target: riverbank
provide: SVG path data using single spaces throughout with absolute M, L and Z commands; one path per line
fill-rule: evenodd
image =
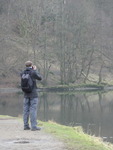
M 74 92 L 79 91 L 106 91 L 113 90 L 113 85 L 111 85 L 105 84 L 107 85 L 101 84 L 102 85 L 94 84 L 83 84 L 79 85 L 63 85 L 49 86 L 45 87 L 39 86 L 37 90 L 41 92 L 65 92 L 76 91 Z M 14 88 L 10 87 L 6 87 L 4 88 L 0 88 L 0 92 L 2 93 L 6 93 L 6 92 L 10 93 L 15 92 L 22 92 L 21 88 L 19 87 L 20 88 L 12 87 Z
M 91 136 L 87 134 L 84 133 L 81 127 L 70 127 L 61 125 L 51 122 L 47 123 L 46 121 L 44 124 L 45 130 L 53 135 L 59 139 L 59 140 L 64 142 L 65 143 L 68 150 L 113 150 L 113 146 L 112 144 L 103 142 L 101 138 L 93 136 Z
M 113 145 L 109 143 L 105 143 L 99 138 L 92 136 L 90 136 L 84 133 L 81 127 L 70 127 L 64 126 L 51 122 L 39 122 L 39 123 L 42 128 L 42 130 L 33 132 L 34 131 L 25 131 L 23 130 L 23 126 L 22 119 L 14 118 L 10 117 L 0 116 L 0 134 L 1 132 L 0 141 L 0 150 L 15 150 L 13 149 L 19 150 L 21 149 L 26 150 L 24 149 L 31 150 L 65 150 L 91 150 L 113 150 Z
M 75 85 L 71 84 L 73 85 L 60 85 L 48 87 L 45 87 L 39 88 L 39 91 L 48 91 L 55 92 L 55 91 L 59 92 L 72 91 L 93 91 L 102 90 L 100 91 L 106 90 L 104 91 L 109 90 L 113 90 L 113 85 L 107 84 L 98 84 L 100 85 L 96 84 L 79 84 L 81 85 L 77 84 L 79 85 Z

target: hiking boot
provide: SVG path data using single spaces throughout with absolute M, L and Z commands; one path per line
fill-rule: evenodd
M 30 130 L 30 127 L 24 127 L 24 130 Z
M 34 131 L 38 130 L 38 131 L 42 129 L 39 127 L 34 127 L 36 128 L 32 128 L 31 131 Z

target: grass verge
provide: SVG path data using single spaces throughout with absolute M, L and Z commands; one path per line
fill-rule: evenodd
M 0 115 L 0 119 L 14 119 L 16 117 L 13 117 L 5 115 Z
M 60 125 L 56 123 L 50 122 L 42 122 L 43 126 L 44 126 L 44 130 L 49 133 L 50 133 L 56 137 L 61 140 L 65 143 L 69 150 L 113 150 L 113 146 L 112 144 L 103 142 L 101 138 L 96 137 L 88 135 L 84 133 L 81 127 L 71 127 Z

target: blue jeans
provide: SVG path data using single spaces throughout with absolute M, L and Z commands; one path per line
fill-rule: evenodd
M 37 125 L 37 110 L 38 102 L 38 98 L 24 98 L 23 111 L 23 115 L 24 127 L 28 127 L 29 125 L 29 119 L 30 117 L 31 127 L 31 128 L 35 128 Z

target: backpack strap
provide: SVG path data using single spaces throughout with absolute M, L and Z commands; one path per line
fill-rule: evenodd
M 28 69 L 24 70 L 25 75 L 26 74 L 29 74 L 33 82 L 33 86 L 34 86 L 34 82 L 33 78 L 31 74 L 32 74 L 32 70 L 29 70 Z

